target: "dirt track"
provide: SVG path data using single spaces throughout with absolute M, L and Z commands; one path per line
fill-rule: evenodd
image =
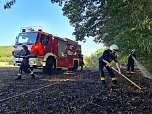
M 64 71 L 50 76 L 44 75 L 42 74 L 41 70 L 36 70 L 36 79 L 34 80 L 30 79 L 30 75 L 25 75 L 23 81 L 14 81 L 17 75 L 18 68 L 0 68 L 0 113 L 10 114 L 14 113 L 14 114 L 18 113 L 19 114 L 25 113 L 42 114 L 42 113 L 47 114 L 112 114 L 129 114 L 134 113 L 148 114 L 152 114 L 152 80 L 143 77 L 139 71 L 138 71 L 133 75 L 127 77 L 144 89 L 142 90 L 138 89 L 123 78 L 118 77 L 118 84 L 119 82 L 118 88 L 113 89 L 112 90 L 109 77 L 107 80 L 108 82 L 108 90 L 102 90 L 97 71 L 83 70 L 85 71 L 78 71 L 74 73 L 68 73 Z

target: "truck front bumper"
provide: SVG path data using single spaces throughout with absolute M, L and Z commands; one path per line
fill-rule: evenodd
M 32 66 L 37 66 L 38 59 L 36 58 L 29 58 L 29 65 Z M 23 59 L 24 58 L 15 58 L 14 56 L 13 61 L 14 61 L 13 64 L 16 65 L 20 66 Z
M 20 66 L 23 59 L 24 58 L 15 58 L 14 56 L 13 61 L 14 67 L 16 65 Z
M 30 67 L 40 67 L 45 66 L 44 61 L 43 63 L 43 58 L 29 58 L 29 63 Z M 16 58 L 14 57 L 13 59 L 14 63 L 12 64 L 20 66 L 23 59 L 24 58 Z

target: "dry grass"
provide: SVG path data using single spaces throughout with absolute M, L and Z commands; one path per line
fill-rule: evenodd
M 0 67 L 17 67 L 8 63 L 10 62 L 0 62 Z

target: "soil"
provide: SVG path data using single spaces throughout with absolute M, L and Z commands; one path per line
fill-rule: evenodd
M 84 71 L 79 70 L 76 72 L 67 72 L 66 70 L 60 71 L 48 76 L 43 74 L 41 70 L 36 70 L 34 71 L 36 75 L 36 79 L 31 79 L 31 76 L 28 74 L 24 74 L 22 80 L 15 81 L 16 76 L 17 78 L 18 68 L 6 68 L 8 67 L 2 68 L 1 66 L 0 71 L 0 113 L 5 114 L 48 114 L 152 114 L 152 80 L 149 79 L 143 76 L 141 72 L 138 70 L 135 71 L 135 74 L 129 75 L 123 74 L 125 75 L 143 89 L 139 89 L 124 78 L 120 76 L 116 73 L 118 80 L 118 86 L 114 88 L 106 72 L 106 77 L 108 88 L 106 89 L 102 89 L 100 79 L 99 81 L 98 71 L 90 70 L 82 70 Z

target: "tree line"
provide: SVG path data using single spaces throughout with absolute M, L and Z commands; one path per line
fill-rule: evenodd
M 152 60 L 151 62 L 152 54 L 152 0 L 139 0 L 141 1 L 133 0 L 66 0 L 63 5 L 63 14 L 68 18 L 71 25 L 75 28 L 73 33 L 75 36 L 76 40 L 80 41 L 84 41 L 88 38 L 92 37 L 96 43 L 104 43 L 104 45 L 108 47 L 112 44 L 117 44 L 119 47 L 121 51 L 121 57 L 125 57 L 126 56 L 130 53 L 132 49 L 136 49 L 137 51 L 137 56 L 140 61 L 150 67 L 152 66 Z
M 116 44 L 120 47 L 121 51 L 125 53 L 130 51 L 135 48 L 142 56 L 147 55 L 151 55 L 152 51 L 152 1 L 150 0 L 141 0 L 137 2 L 136 0 L 84 0 L 86 1 L 80 0 L 67 0 L 63 7 L 63 14 L 68 17 L 69 21 L 70 19 L 70 24 L 75 27 L 75 30 L 73 34 L 76 36 L 76 40 L 84 40 L 88 37 L 93 37 L 95 42 L 103 42 L 106 46 L 110 46 L 112 44 Z

